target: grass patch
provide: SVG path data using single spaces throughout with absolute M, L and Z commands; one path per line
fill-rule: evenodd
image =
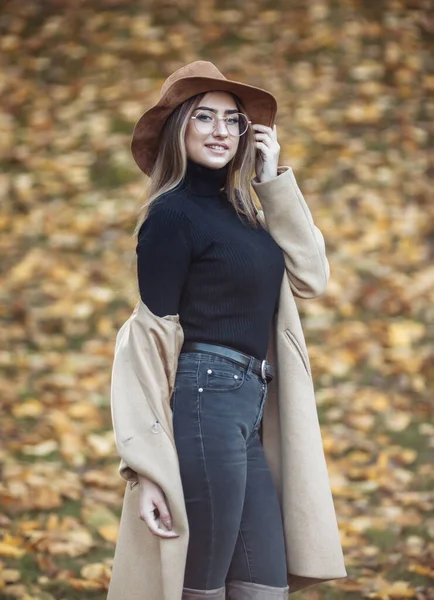
M 120 187 L 136 179 L 136 175 L 130 168 L 126 168 L 118 165 L 111 164 L 110 156 L 106 155 L 100 155 L 92 165 L 90 168 L 90 180 L 97 188 L 110 189 Z
M 397 532 L 390 529 L 386 529 L 382 530 L 369 528 L 365 531 L 365 535 L 371 544 L 379 548 L 382 552 L 387 552 L 393 549 L 397 542 L 399 538 L 400 534 Z
M 389 436 L 391 443 L 398 445 L 404 448 L 412 449 L 417 451 L 417 459 L 411 466 L 419 466 L 423 464 L 428 464 L 432 462 L 432 450 L 429 446 L 428 442 L 429 442 L 428 436 L 421 435 L 419 432 L 420 421 L 413 420 L 403 431 L 393 431 L 387 430 L 387 435 Z M 432 488 L 432 481 L 429 487 L 429 480 L 420 483 L 423 485 L 428 483 L 428 490 Z
M 132 133 L 133 127 L 134 125 L 130 122 L 124 119 L 121 116 L 117 115 L 111 120 L 111 130 L 113 133 L 130 134 Z

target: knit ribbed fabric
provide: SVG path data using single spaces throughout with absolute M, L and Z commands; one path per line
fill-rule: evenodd
M 140 229 L 136 248 L 138 284 L 141 298 L 151 311 L 159 316 L 179 314 L 185 341 L 197 341 L 224 345 L 264 360 L 268 346 L 271 321 L 278 304 L 278 296 L 284 270 L 283 252 L 268 232 L 260 226 L 255 230 L 245 219 L 238 216 L 222 188 L 226 178 L 227 166 L 214 170 L 189 160 L 185 177 L 176 189 L 162 195 L 153 203 L 146 219 Z

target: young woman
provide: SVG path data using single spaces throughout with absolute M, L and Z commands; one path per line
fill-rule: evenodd
M 178 558 L 169 547 L 178 536 L 177 519 L 182 528 L 181 512 L 173 516 L 168 496 L 177 510 L 176 493 L 168 476 L 170 444 L 152 435 L 171 428 L 176 451 L 188 526 L 188 541 L 183 578 L 182 600 L 205 598 L 219 600 L 285 600 L 288 595 L 289 534 L 281 512 L 282 487 L 288 489 L 285 458 L 273 459 L 278 447 L 286 448 L 286 440 L 280 443 L 279 423 L 271 416 L 275 446 L 268 451 L 273 460 L 273 474 L 261 443 L 263 415 L 274 370 L 267 357 L 286 269 L 293 262 L 291 284 L 298 295 L 310 297 L 321 294 L 329 276 L 322 235 L 312 222 L 307 206 L 295 209 L 290 258 L 261 223 L 250 190 L 250 183 L 265 198 L 272 193 L 276 180 L 292 176 L 287 167 L 278 167 L 279 149 L 275 123 L 276 99 L 265 90 L 226 79 L 211 62 L 197 61 L 173 73 L 164 84 L 159 103 L 142 115 L 133 132 L 132 151 L 137 164 L 150 178 L 148 196 L 137 225 L 137 269 L 140 294 L 136 325 L 148 336 L 146 342 L 124 326 L 118 340 L 113 382 L 113 417 L 118 426 L 117 445 L 122 457 L 121 474 L 139 484 L 138 500 L 126 495 L 121 527 L 133 505 L 152 535 L 162 540 L 153 573 L 162 579 L 161 585 L 142 577 L 149 600 L 180 600 L 169 589 L 170 560 Z M 306 534 L 309 547 L 320 556 L 318 565 L 305 569 L 306 549 L 302 547 L 298 576 L 301 588 L 316 577 L 322 580 L 343 576 L 339 541 L 317 429 L 309 424 L 314 431 L 304 457 L 318 461 L 319 475 L 315 482 L 331 524 Z M 123 600 L 122 569 L 132 571 L 131 560 L 139 564 L 132 548 L 140 552 L 144 537 L 137 536 L 131 519 L 118 540 L 116 579 L 108 599 Z M 298 342 L 294 373 L 299 378 L 308 406 L 312 407 L 308 360 Z M 170 392 L 171 424 L 164 423 L 165 408 L 150 396 L 161 397 L 167 378 Z M 182 341 L 172 388 L 170 371 L 175 347 L 170 347 L 172 336 Z M 137 408 L 144 400 L 150 404 L 149 414 L 139 427 L 140 412 Z M 157 409 L 160 417 L 145 433 L 144 427 Z M 129 591 L 125 598 L 140 598 L 140 590 Z M 135 363 L 137 384 L 131 379 L 131 363 Z M 129 551 L 129 560 L 120 558 L 121 547 Z M 327 550 L 336 555 L 327 564 Z M 170 327 L 175 322 L 178 327 L 174 335 Z M 277 414 L 274 401 L 269 414 Z M 291 201 L 302 204 L 295 193 Z M 294 353 L 285 362 L 290 368 Z M 300 478 L 303 491 L 307 477 Z
M 153 191 L 146 205 L 147 217 L 139 226 L 137 250 L 138 281 L 142 300 L 156 315 L 179 314 L 186 338 L 179 359 L 175 388 L 171 401 L 174 428 L 190 530 L 183 598 L 225 598 L 225 578 L 246 582 L 242 597 L 260 600 L 288 597 L 284 540 L 278 499 L 259 438 L 260 415 L 267 392 L 268 379 L 261 376 L 260 366 L 266 355 L 270 327 L 284 270 L 282 251 L 266 231 L 258 227 L 249 185 L 253 167 L 260 182 L 276 177 L 279 153 L 276 129 L 260 123 L 249 123 L 250 113 L 230 91 L 209 91 L 195 95 L 181 103 L 169 117 L 162 132 L 159 151 L 154 168 Z M 157 485 L 140 477 L 140 514 L 153 532 L 164 537 L 171 536 L 170 512 Z M 169 533 L 157 526 L 155 508 Z M 240 179 L 239 196 L 235 194 L 235 176 L 238 170 Z M 211 90 L 219 87 L 212 81 Z M 245 217 L 237 215 L 244 209 Z

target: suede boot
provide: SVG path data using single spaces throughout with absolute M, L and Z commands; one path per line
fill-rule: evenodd
M 274 587 L 250 582 L 238 581 L 231 581 L 226 584 L 227 595 L 225 600 L 288 600 L 289 586 L 282 588 Z
M 202 590 L 183 587 L 182 600 L 198 600 L 202 599 L 207 600 L 225 600 L 225 593 L 226 589 L 224 585 L 220 588 L 209 590 Z

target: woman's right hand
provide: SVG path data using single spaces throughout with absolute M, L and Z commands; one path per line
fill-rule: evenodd
M 153 535 L 163 538 L 171 538 L 180 536 L 172 530 L 172 522 L 170 513 L 166 503 L 165 495 L 159 486 L 143 476 L 139 475 L 139 515 L 140 519 L 144 520 Z M 169 531 L 164 530 L 160 525 L 161 521 Z M 158 518 L 155 514 L 156 509 L 160 512 Z

